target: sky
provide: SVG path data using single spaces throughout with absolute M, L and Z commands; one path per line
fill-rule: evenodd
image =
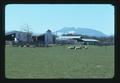
M 77 27 L 94 29 L 102 32 L 108 35 L 113 35 L 114 33 L 114 16 L 115 18 L 114 13 L 115 13 L 114 8 L 115 7 L 110 4 L 7 4 L 5 8 L 5 29 L 6 31 L 10 31 L 14 30 L 23 31 L 24 28 L 28 25 L 28 26 L 33 33 L 43 33 L 47 31 L 49 29 L 53 32 L 54 32 L 61 29 L 65 27 Z

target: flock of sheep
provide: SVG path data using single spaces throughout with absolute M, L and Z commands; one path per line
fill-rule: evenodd
M 76 49 L 74 50 L 81 49 L 88 49 L 88 46 L 70 46 L 67 48 L 72 49 Z

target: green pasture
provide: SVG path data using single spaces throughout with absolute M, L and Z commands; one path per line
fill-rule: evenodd
M 89 46 L 88 49 L 81 49 L 75 50 L 66 48 L 69 46 L 62 46 L 44 47 L 34 47 L 36 48 L 30 47 L 18 47 L 6 46 L 5 51 L 5 72 L 6 78 L 13 79 L 53 79 L 57 79 L 68 78 L 72 79 L 79 78 L 77 79 L 101 78 L 113 78 L 114 76 L 114 61 L 115 63 L 114 56 L 114 47 L 112 46 L 106 46 L 108 47 L 102 46 Z

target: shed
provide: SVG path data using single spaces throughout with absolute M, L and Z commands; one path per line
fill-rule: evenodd
M 99 41 L 100 40 L 92 39 L 82 39 L 85 45 L 96 45 Z

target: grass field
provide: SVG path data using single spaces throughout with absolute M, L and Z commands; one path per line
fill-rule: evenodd
M 26 47 L 27 48 L 19 47 L 9 47 L 7 46 L 5 50 L 5 74 L 7 78 L 22 78 L 20 79 L 27 78 L 42 79 L 47 78 L 45 79 L 52 78 L 71 78 L 69 79 L 76 78 L 80 79 L 85 78 L 110 78 L 114 77 L 114 47 L 112 46 L 105 47 L 93 46 L 89 46 L 89 48 L 88 49 L 76 50 L 68 49 L 67 46 L 61 46 L 45 47 L 38 47 L 34 48 Z

